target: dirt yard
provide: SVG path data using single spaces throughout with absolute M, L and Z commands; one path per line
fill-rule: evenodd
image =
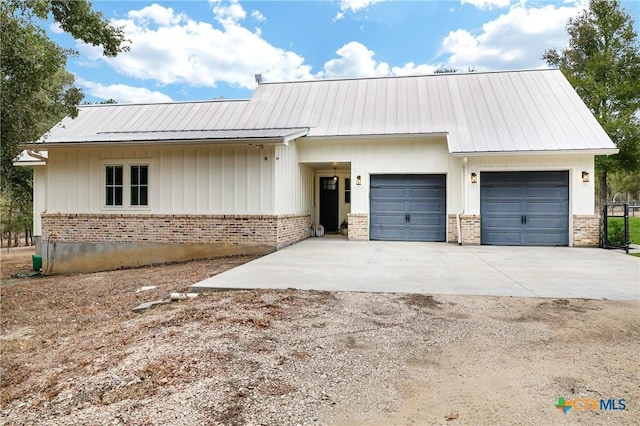
M 186 292 L 188 285 L 251 259 L 236 257 L 101 273 L 18 279 L 10 278 L 13 273 L 30 269 L 32 251 L 23 248 L 1 252 L 1 424 L 177 425 L 200 424 L 233 425 L 295 425 L 324 424 L 354 425 L 583 424 L 638 425 L 640 408 L 640 302 L 550 299 L 309 292 L 292 290 L 222 292 L 156 307 L 139 314 L 131 310 L 141 302 L 167 298 L 171 292 Z M 622 400 L 626 410 L 579 410 L 589 405 L 583 399 L 614 399 L 616 409 Z M 554 406 L 560 397 L 576 405 L 565 414 Z M 137 292 L 142 286 L 158 286 L 155 290 Z

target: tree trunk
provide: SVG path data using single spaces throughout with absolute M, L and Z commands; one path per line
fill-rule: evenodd
M 602 171 L 602 173 L 598 176 L 599 182 L 598 206 L 598 209 L 600 213 L 603 211 L 603 208 L 608 196 L 607 171 Z

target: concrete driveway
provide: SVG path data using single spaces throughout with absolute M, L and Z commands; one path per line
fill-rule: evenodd
M 277 289 L 292 288 L 310 290 L 445 294 L 601 299 L 620 300 L 640 300 L 640 258 L 627 255 L 622 252 L 592 248 L 461 246 L 445 243 L 386 242 L 356 242 L 337 237 L 311 238 L 208 279 L 191 286 L 190 291 L 213 291 L 225 289 Z

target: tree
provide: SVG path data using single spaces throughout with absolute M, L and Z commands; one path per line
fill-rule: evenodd
M 632 16 L 625 10 L 621 8 L 619 0 L 591 0 L 587 9 L 578 16 L 568 21 L 567 30 L 570 38 L 568 46 L 560 52 L 555 49 L 547 50 L 542 57 L 549 65 L 557 67 L 561 70 L 619 149 L 619 154 L 608 157 L 596 157 L 596 172 L 599 183 L 599 204 L 603 205 L 608 193 L 608 176 L 612 173 L 637 171 L 640 167 L 640 77 L 640 48 Z
M 0 90 L 1 114 L 0 133 L 2 148 L 0 158 L 0 182 L 3 195 L 9 204 L 9 211 L 26 211 L 26 205 L 31 203 L 31 171 L 14 167 L 12 163 L 23 145 L 34 141 L 66 115 L 77 116 L 77 106 L 84 96 L 74 84 L 74 76 L 65 70 L 67 58 L 75 52 L 62 48 L 52 41 L 36 23 L 40 19 L 51 18 L 74 37 L 90 44 L 103 46 L 105 56 L 113 56 L 127 49 L 123 31 L 112 26 L 97 12 L 91 10 L 91 3 L 86 0 L 5 0 L 0 3 Z

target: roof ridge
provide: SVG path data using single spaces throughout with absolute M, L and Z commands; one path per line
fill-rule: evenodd
M 286 84 L 301 83 L 324 82 L 347 81 L 370 80 L 398 79 L 407 78 L 437 77 L 448 76 L 462 76 L 488 74 L 504 74 L 515 73 L 534 72 L 557 71 L 557 68 L 540 68 L 536 69 L 501 70 L 478 71 L 456 72 L 435 73 L 427 74 L 397 75 L 385 76 L 354 77 L 299 80 L 290 80 L 275 82 L 263 82 L 259 85 L 269 85 Z

